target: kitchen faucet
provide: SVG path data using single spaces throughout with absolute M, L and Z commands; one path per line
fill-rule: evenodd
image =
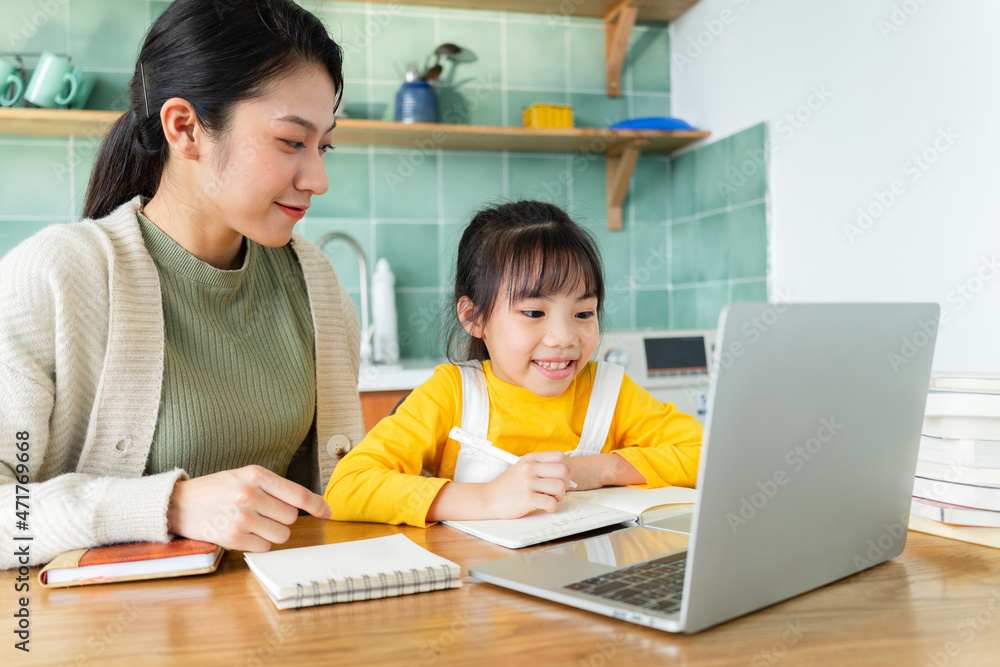
M 367 261 L 362 248 L 351 236 L 340 232 L 330 232 L 321 237 L 317 244 L 321 252 L 328 242 L 336 240 L 343 240 L 352 248 L 357 258 L 360 277 L 359 283 L 360 295 L 361 347 L 361 364 L 370 364 L 372 360 L 372 352 L 371 339 L 374 332 L 374 326 L 369 324 L 369 307 L 368 303 L 369 295 Z

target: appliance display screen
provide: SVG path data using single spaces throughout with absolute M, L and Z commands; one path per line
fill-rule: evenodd
M 647 372 L 650 377 L 657 376 L 696 373 L 708 373 L 705 343 L 703 336 L 691 337 L 645 338 L 644 342 L 646 358 Z

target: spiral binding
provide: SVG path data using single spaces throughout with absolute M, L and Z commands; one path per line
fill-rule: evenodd
M 338 580 L 333 578 L 296 584 L 295 608 L 329 603 L 348 602 L 397 596 L 421 592 L 425 592 L 450 588 L 456 581 L 460 581 L 460 573 L 457 577 L 448 566 L 443 565 L 439 567 L 426 566 L 423 571 L 412 567 L 408 572 L 394 570 L 390 577 L 379 571 L 377 583 L 369 574 L 362 575 L 360 579 L 355 577 Z M 406 580 L 407 573 L 412 577 L 412 591 Z M 345 585 L 347 590 L 340 590 L 339 585 Z

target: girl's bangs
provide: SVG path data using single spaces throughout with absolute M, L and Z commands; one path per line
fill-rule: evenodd
M 544 243 L 515 254 L 506 272 L 505 281 L 507 295 L 511 302 L 524 299 L 539 298 L 572 293 L 582 285 L 585 297 L 593 297 L 603 300 L 603 284 L 599 259 L 591 256 L 584 247 L 563 245 L 546 248 Z

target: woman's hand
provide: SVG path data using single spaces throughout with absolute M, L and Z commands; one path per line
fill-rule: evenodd
M 537 510 L 548 512 L 554 511 L 558 502 L 564 497 L 569 486 L 570 478 L 568 459 L 561 451 L 547 451 L 532 453 L 522 456 L 516 464 L 496 479 L 486 485 L 486 499 L 492 517 L 504 519 L 518 518 Z
M 289 526 L 297 519 L 299 508 L 319 518 L 328 518 L 331 510 L 323 498 L 303 487 L 259 466 L 252 465 L 234 470 L 225 471 L 177 482 L 172 493 L 167 516 L 169 532 L 181 536 L 213 542 L 229 549 L 254 552 L 268 551 L 273 543 L 284 543 L 290 536 Z

